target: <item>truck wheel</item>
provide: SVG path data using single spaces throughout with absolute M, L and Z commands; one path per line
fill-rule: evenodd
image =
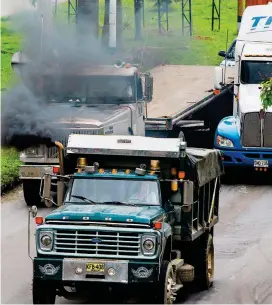
M 204 236 L 200 238 L 198 248 L 199 249 L 195 249 L 195 251 L 194 255 L 196 255 L 195 260 L 195 270 L 196 280 L 195 284 L 196 284 L 198 289 L 201 290 L 207 290 L 213 285 L 214 273 L 214 250 L 213 239 L 212 234 L 208 233 L 210 234 L 204 234 Z
M 33 304 L 55 304 L 56 294 L 56 289 L 52 284 L 51 282 L 36 280 L 38 279 L 33 279 L 32 295 L 33 299 Z
M 23 180 L 23 188 L 24 198 L 27 205 L 27 206 L 31 206 L 35 205 L 37 206 L 41 206 L 41 199 L 39 194 L 40 188 L 40 180 Z
M 176 293 L 174 293 L 173 289 L 175 285 L 174 280 L 174 274 L 173 269 L 169 261 L 163 261 L 161 266 L 159 279 L 158 294 L 158 303 L 161 304 L 173 304 L 176 298 Z

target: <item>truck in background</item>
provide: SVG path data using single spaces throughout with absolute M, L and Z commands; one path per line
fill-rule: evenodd
M 64 116 L 59 118 L 58 122 L 51 122 L 57 124 L 59 141 L 65 145 L 70 134 L 94 134 L 107 135 L 116 134 L 125 135 L 129 134 L 141 136 L 145 135 L 145 109 L 146 103 L 152 101 L 153 79 L 150 73 L 140 73 L 137 67 L 118 60 L 112 65 L 89 66 L 86 64 L 82 67 L 70 68 L 66 71 L 59 72 L 54 68 L 49 68 L 42 73 L 33 71 L 31 76 L 28 68 L 24 65 L 30 62 L 23 52 L 17 52 L 12 59 L 12 67 L 20 76 L 25 85 L 38 97 L 42 96 L 45 101 L 45 106 L 52 112 L 61 110 Z M 20 153 L 20 159 L 23 163 L 19 169 L 19 176 L 23 183 L 23 190 L 25 202 L 29 206 L 40 203 L 50 207 L 50 202 L 43 203 L 39 195 L 40 180 L 45 172 L 53 173 L 53 169 L 58 163 L 57 148 L 48 148 L 44 145 L 38 145 L 26 149 Z
M 119 296 L 130 296 L 132 292 L 140 294 L 147 290 L 155 303 L 166 304 L 173 304 L 184 285 L 191 285 L 200 289 L 209 289 L 213 283 L 214 271 L 214 225 L 218 222 L 220 178 L 223 173 L 223 167 L 220 150 L 188 148 L 182 138 L 157 138 L 137 136 L 120 136 L 83 135 L 73 134 L 69 136 L 66 156 L 60 142 L 54 142 L 59 150 L 59 172 L 55 174 L 46 174 L 42 180 L 41 195 L 46 200 L 50 200 L 52 178 L 57 179 L 61 190 L 57 203 L 59 207 L 44 218 L 37 215 L 37 207 L 32 207 L 29 214 L 36 218 L 36 255 L 33 261 L 33 304 L 47 303 L 54 304 L 56 295 L 71 299 L 104 295 L 109 288 L 119 291 Z
M 235 77 L 234 84 L 233 115 L 223 118 L 219 124 L 216 131 L 214 141 L 214 147 L 223 151 L 224 164 L 226 168 L 237 168 L 242 167 L 255 168 L 256 171 L 268 171 L 268 168 L 272 166 L 272 107 L 270 107 L 264 112 L 260 98 L 260 84 L 264 81 L 269 80 L 272 76 L 272 3 L 265 5 L 250 6 L 245 9 L 235 47 Z M 215 88 L 221 90 L 223 82 L 224 68 L 220 67 L 215 67 Z

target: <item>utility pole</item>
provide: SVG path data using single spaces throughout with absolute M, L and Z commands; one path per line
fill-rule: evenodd
M 238 0 L 238 4 L 237 17 L 237 21 L 238 31 L 239 31 L 241 23 L 241 21 L 244 9 L 244 0 Z
M 117 8 L 117 4 L 116 0 L 110 0 L 109 13 L 109 46 L 112 50 L 116 49 L 117 45 L 117 39 L 116 22 Z

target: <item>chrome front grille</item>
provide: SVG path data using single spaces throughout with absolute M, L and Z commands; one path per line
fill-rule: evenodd
M 141 255 L 141 234 L 132 232 L 122 232 L 102 231 L 80 230 L 72 230 L 58 229 L 55 233 L 54 251 L 60 254 L 64 254 L 66 256 L 77 254 L 78 255 L 85 255 L 88 257 L 112 257 L 116 256 L 123 257 L 136 257 Z
M 245 147 L 260 147 L 261 145 L 261 125 L 260 116 L 258 112 L 253 112 L 255 113 L 248 113 L 244 115 L 244 119 L 242 127 L 242 145 Z
M 262 125 L 262 121 L 259 112 L 255 112 L 253 113 L 248 113 L 244 115 L 241 137 L 242 141 L 242 145 L 245 147 L 272 147 L 272 113 L 266 113 Z
M 266 113 L 265 117 L 264 126 L 264 132 L 263 130 L 264 138 L 264 147 L 268 147 L 272 148 L 272 113 Z
M 101 132 L 101 130 L 97 129 L 68 129 L 64 131 L 63 131 L 61 136 L 58 139 L 58 141 L 62 143 L 64 146 L 65 147 L 67 146 L 68 138 L 70 134 L 84 134 L 93 135 L 100 134 Z M 56 147 L 52 147 L 47 149 L 47 157 L 50 158 L 57 158 L 58 156 L 58 152 Z

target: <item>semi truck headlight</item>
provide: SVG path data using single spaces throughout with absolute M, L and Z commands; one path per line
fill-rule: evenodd
M 44 156 L 45 151 L 44 146 L 45 145 L 41 145 L 38 147 L 31 147 L 26 149 L 22 152 L 21 152 L 20 156 L 23 157 L 35 157 Z
M 156 236 L 152 235 L 143 235 L 142 238 L 142 253 L 145 255 L 154 255 L 156 248 Z
M 226 138 L 221 136 L 217 136 L 216 140 L 218 145 L 218 146 L 225 147 L 234 147 L 234 145 L 232 141 Z
M 39 238 L 40 244 L 40 249 L 44 251 L 50 251 L 52 250 L 53 242 L 53 232 L 47 231 L 41 231 L 40 234 Z

